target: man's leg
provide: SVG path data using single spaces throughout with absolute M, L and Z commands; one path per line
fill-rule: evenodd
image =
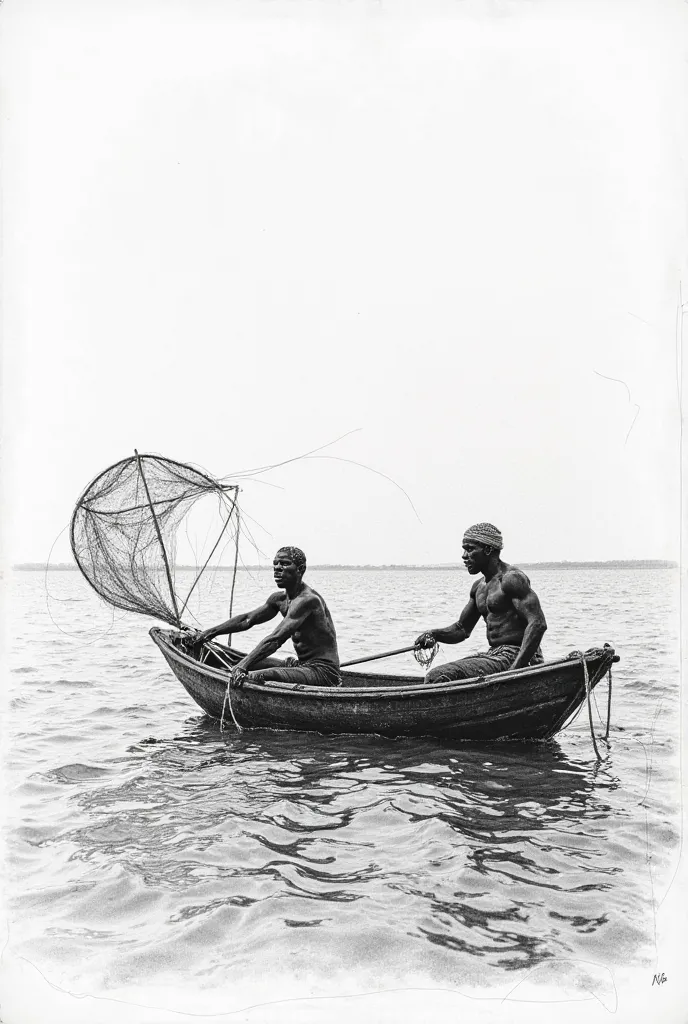
M 272 681 L 313 686 L 336 686 L 341 685 L 341 680 L 334 666 L 324 666 L 296 665 L 295 666 L 273 667 L 249 672 L 249 679 L 258 683 Z
M 434 683 L 455 681 L 480 676 L 485 676 L 508 670 L 517 656 L 519 647 L 503 646 L 492 651 L 440 665 L 430 670 L 425 678 L 425 683 Z

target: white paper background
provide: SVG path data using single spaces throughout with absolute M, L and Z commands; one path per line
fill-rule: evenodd
M 285 491 L 247 483 L 243 507 L 266 528 L 258 538 L 269 555 L 277 543 L 299 543 L 314 563 L 455 562 L 462 528 L 476 519 L 498 522 L 513 560 L 679 557 L 680 356 L 676 314 L 686 286 L 685 5 L 665 0 L 652 3 L 368 3 L 50 2 L 9 0 L 2 8 L 2 99 L 4 511 L 5 562 L 45 561 L 88 479 L 135 447 L 203 465 L 215 475 L 286 459 L 361 427 L 328 452 L 384 472 L 409 493 L 422 521 L 391 482 L 342 461 L 302 461 L 270 476 Z M 653 1019 L 674 1019 L 644 979 L 629 979 L 624 1006 Z M 421 1019 L 410 995 L 385 1008 L 344 1007 L 371 1020 Z M 15 963 L 8 998 L 27 1020 L 42 1019 Z M 438 994 L 434 1015 L 447 1020 L 467 1011 L 458 997 Z M 274 1019 L 322 1019 L 319 1009 L 279 1009 Z M 77 1019 L 45 986 L 51 1013 Z M 666 961 L 680 963 L 680 946 L 663 938 Z M 51 558 L 69 558 L 63 534 Z

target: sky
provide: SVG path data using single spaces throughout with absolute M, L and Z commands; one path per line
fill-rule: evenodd
M 6 0 L 2 12 L 3 559 L 7 563 L 69 559 L 66 529 L 78 495 L 102 469 L 139 449 L 201 466 L 215 476 L 289 459 L 345 436 L 319 454 L 242 484 L 241 504 L 264 557 L 286 542 L 304 547 L 311 563 L 430 563 L 458 561 L 463 528 L 486 519 L 501 527 L 508 561 L 678 557 L 679 544 L 680 368 L 676 313 L 688 294 L 686 266 L 684 5 L 672 2 L 335 2 L 218 3 L 213 0 L 85 3 Z

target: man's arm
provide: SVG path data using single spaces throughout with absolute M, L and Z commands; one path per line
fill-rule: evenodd
M 431 637 L 438 642 L 450 644 L 456 644 L 464 641 L 469 637 L 481 617 L 475 598 L 475 593 L 480 581 L 477 581 L 471 588 L 469 600 L 456 622 L 447 627 L 432 629 L 419 636 L 416 643 L 420 645 L 424 637 Z
M 218 625 L 200 633 L 197 638 L 197 643 L 202 643 L 215 637 L 232 633 L 246 631 L 254 626 L 268 621 L 275 617 L 279 609 L 279 604 L 284 596 L 283 592 L 272 594 L 263 605 L 253 611 L 238 614 Z
M 249 653 L 238 663 L 235 670 L 240 673 L 247 672 L 256 664 L 275 653 L 305 622 L 318 604 L 317 598 L 313 595 L 306 595 L 301 598 L 296 598 L 291 604 L 282 622 Z
M 517 669 L 528 665 L 536 652 L 547 629 L 547 624 L 538 598 L 524 573 L 516 570 L 505 574 L 502 580 L 502 589 L 505 595 L 510 598 L 517 613 L 527 622 L 519 652 L 511 668 Z

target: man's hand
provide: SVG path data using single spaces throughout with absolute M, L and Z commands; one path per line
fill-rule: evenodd
M 211 630 L 202 631 L 196 629 L 193 633 L 192 638 L 193 646 L 197 648 L 201 646 L 208 641 L 214 638 L 215 633 Z
M 185 645 L 193 650 L 194 650 L 200 647 L 203 641 L 203 635 L 199 630 L 186 626 L 183 628 L 182 639 Z
M 436 640 L 432 631 L 427 631 L 418 636 L 414 643 L 414 646 L 421 649 L 428 649 L 434 647 L 436 643 Z
M 232 670 L 230 681 L 230 685 L 234 688 L 241 688 L 248 677 L 248 671 L 238 666 Z

